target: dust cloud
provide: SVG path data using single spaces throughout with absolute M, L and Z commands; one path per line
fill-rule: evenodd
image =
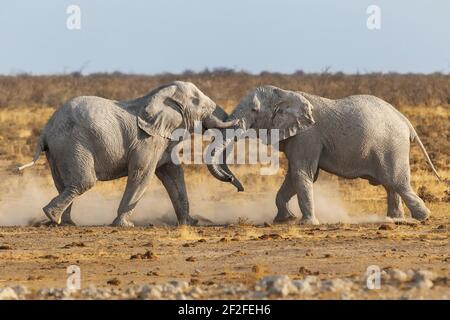
M 259 224 L 272 221 L 276 214 L 275 197 L 277 191 L 257 193 L 248 192 L 240 193 L 230 190 L 230 186 L 218 185 L 217 191 L 210 186 L 188 185 L 188 190 L 191 208 L 191 215 L 199 220 L 200 224 L 210 224 L 219 225 L 235 223 L 240 219 L 244 219 L 250 223 Z M 23 226 L 46 220 L 42 209 L 57 193 L 49 177 L 40 177 L 27 173 L 20 176 L 9 175 L 4 177 L 1 187 L 0 206 L 0 226 Z M 124 187 L 124 183 L 117 183 L 113 185 L 106 183 L 98 183 L 95 187 L 75 200 L 72 211 L 72 218 L 79 225 L 108 225 L 114 220 Z M 325 182 L 321 182 L 314 185 L 316 214 L 320 223 L 356 223 L 384 221 L 384 216 L 375 214 L 371 215 L 365 214 L 361 215 L 349 214 L 337 191 Z M 176 225 L 176 217 L 167 193 L 158 181 L 153 181 L 143 198 L 134 211 L 132 219 L 137 225 Z M 290 201 L 290 207 L 293 213 L 300 217 L 296 196 Z

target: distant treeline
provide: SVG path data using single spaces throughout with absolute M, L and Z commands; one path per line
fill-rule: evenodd
M 307 92 L 331 98 L 337 98 L 355 94 L 371 94 L 382 98 L 396 106 L 425 106 L 450 105 L 450 75 L 438 73 L 426 75 L 418 74 L 377 73 L 348 75 L 343 73 L 334 73 L 324 72 L 319 74 L 305 73 L 299 71 L 292 74 L 284 74 L 264 72 L 257 75 L 225 69 L 216 69 L 212 71 L 206 70 L 198 73 L 187 71 L 181 74 L 133 75 L 119 73 L 83 75 L 79 73 L 63 75 L 35 76 L 30 75 L 0 76 L 0 107 L 58 106 L 71 97 L 82 95 L 95 95 L 117 100 L 128 99 L 143 95 L 158 85 L 175 80 L 191 81 L 213 99 L 226 106 L 233 105 L 243 97 L 248 90 L 260 85 L 271 84 L 282 88 Z

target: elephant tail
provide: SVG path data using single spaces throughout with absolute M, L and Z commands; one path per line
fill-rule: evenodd
M 417 133 L 416 133 L 414 129 L 412 131 L 411 137 L 411 141 L 416 141 L 420 148 L 428 164 L 435 175 L 439 181 L 442 181 L 442 179 L 438 173 L 423 144 Z
M 45 151 L 45 146 L 43 136 L 41 135 L 38 141 L 37 147 L 36 147 L 34 156 L 32 161 L 17 168 L 19 172 L 20 171 L 24 170 L 24 169 L 32 166 L 36 163 L 39 158 L 41 153 L 44 151 Z

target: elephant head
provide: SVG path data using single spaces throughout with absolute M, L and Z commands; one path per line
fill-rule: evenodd
M 229 121 L 238 120 L 239 124 L 234 128 L 239 129 L 243 129 L 242 134 L 249 129 L 265 129 L 270 130 L 275 129 L 279 129 L 279 140 L 284 140 L 297 134 L 314 123 L 312 112 L 313 106 L 304 96 L 299 93 L 285 90 L 272 86 L 263 86 L 255 89 L 242 99 L 239 104 L 228 119 Z M 217 150 L 211 164 L 208 165 L 208 169 L 218 179 L 225 182 L 231 182 L 237 180 L 229 169 L 225 161 L 219 161 L 221 157 L 225 160 L 224 150 L 226 150 L 228 145 L 234 141 L 230 140 L 225 142 L 222 147 Z
M 170 139 L 173 131 L 178 128 L 183 128 L 189 132 L 193 131 L 195 121 L 201 122 L 204 128 L 208 129 L 213 128 L 223 129 L 233 127 L 238 122 L 237 120 L 225 121 L 226 115 L 223 109 L 202 92 L 193 84 L 189 82 L 175 81 L 175 82 L 162 86 L 154 90 L 144 97 L 141 109 L 138 111 L 137 118 L 139 128 L 149 135 L 158 135 Z
M 193 130 L 195 120 L 202 122 L 203 132 L 206 129 L 224 129 L 234 127 L 240 122 L 236 119 L 227 121 L 228 116 L 226 112 L 193 84 L 189 82 L 175 81 L 175 82 L 162 86 L 154 90 L 140 100 L 138 104 L 141 107 L 137 115 L 137 120 L 139 128 L 148 135 L 157 135 L 165 138 L 170 139 L 174 130 L 178 128 L 183 128 L 191 133 Z M 229 180 L 239 191 L 243 190 L 242 186 L 230 171 L 228 174 Z M 211 174 L 218 179 L 222 177 L 215 171 L 210 169 Z

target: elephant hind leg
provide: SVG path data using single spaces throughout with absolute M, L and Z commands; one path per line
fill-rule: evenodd
M 61 215 L 65 210 L 69 210 L 73 200 L 80 195 L 89 189 L 94 185 L 94 181 L 92 183 L 80 185 L 70 185 L 64 188 L 64 190 L 57 196 L 50 201 L 50 203 L 45 206 L 43 210 L 47 217 L 53 222 L 59 225 L 62 221 Z
M 394 190 L 400 195 L 403 200 L 410 211 L 413 218 L 422 221 L 428 219 L 430 215 L 430 211 L 425 205 L 424 201 L 413 191 L 412 187 L 408 184 L 409 185 L 399 187 Z
M 64 190 L 64 185 L 63 181 L 53 160 L 51 157 L 48 157 L 49 164 L 51 171 L 52 176 L 56 189 L 58 190 L 59 194 L 63 192 Z M 65 226 L 74 226 L 76 225 L 71 218 L 71 211 L 73 203 L 71 203 L 64 211 L 62 214 L 61 221 L 60 225 Z
M 392 188 L 386 186 L 384 187 L 387 193 L 387 216 L 394 219 L 404 219 L 404 212 L 402 202 L 402 200 L 399 194 L 395 192 Z
M 421 221 L 428 219 L 430 212 L 423 201 L 413 190 L 410 183 L 410 171 L 408 153 L 404 153 L 404 157 L 398 156 L 393 158 L 398 160 L 396 161 L 392 161 L 392 165 L 387 167 L 392 168 L 387 176 L 390 181 L 382 184 L 400 196 L 410 211 L 413 218 Z
M 287 174 L 280 188 L 277 193 L 276 198 L 276 204 L 278 212 L 273 222 L 276 223 L 283 223 L 293 221 L 297 219 L 295 215 L 291 211 L 289 208 L 289 201 L 296 193 L 295 189 L 292 183 L 288 174 Z
M 78 196 L 82 194 L 94 186 L 96 179 L 93 159 L 90 153 L 79 148 L 76 154 L 71 155 L 67 153 L 63 155 L 65 158 L 56 166 L 57 161 L 53 160 L 50 154 L 52 172 L 55 184 L 60 194 L 53 199 L 42 209 L 46 215 L 53 223 L 60 224 L 62 223 L 62 213 L 66 211 L 70 219 L 70 213 L 72 201 Z

